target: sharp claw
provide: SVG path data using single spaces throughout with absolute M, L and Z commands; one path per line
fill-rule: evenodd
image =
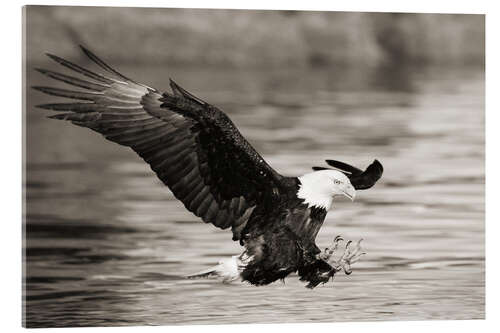
M 344 273 L 347 275 L 350 275 L 352 272 L 350 264 L 350 262 L 348 261 L 344 263 L 343 266 Z
M 352 241 L 349 240 L 347 243 L 345 248 L 346 250 L 345 249 L 345 254 L 349 255 L 351 253 L 351 249 L 349 247 L 352 242 Z
M 345 261 L 349 259 L 347 258 L 350 257 L 351 253 L 349 248 L 347 246 L 341 258 L 340 259 L 341 261 Z
M 362 252 L 361 243 L 363 241 L 363 237 L 356 242 L 350 241 L 350 240 L 346 242 L 345 249 L 342 255 L 336 261 L 332 257 L 336 251 L 341 241 L 345 241 L 340 235 L 335 237 L 333 244 L 328 248 L 325 249 L 323 259 L 327 261 L 332 267 L 331 273 L 333 274 L 343 270 L 346 275 L 352 274 L 351 265 L 359 261 L 362 256 L 366 254 L 365 252 Z
M 335 251 L 337 248 L 339 243 L 344 240 L 341 236 L 336 236 L 334 240 L 332 245 L 332 249 L 329 251 Z
M 344 240 L 342 236 L 339 235 L 335 237 L 331 246 L 324 249 L 324 251 L 320 254 L 320 258 L 321 258 L 324 260 L 328 261 L 338 248 L 340 242 Z

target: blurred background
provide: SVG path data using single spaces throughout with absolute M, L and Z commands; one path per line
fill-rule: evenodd
M 27 327 L 354 321 L 361 320 L 484 319 L 484 15 L 472 15 L 169 9 L 29 6 L 24 8 L 25 48 L 25 163 L 24 322 Z M 52 113 L 34 106 L 58 100 L 28 88 L 33 85 L 64 87 L 35 71 L 36 66 L 69 73 L 46 57 L 43 52 L 53 53 L 93 70 L 99 71 L 80 51 L 77 44 L 83 44 L 123 74 L 158 89 L 167 89 L 169 76 L 192 93 L 226 111 L 244 135 L 275 169 L 286 175 L 302 175 L 329 158 L 343 160 L 363 168 L 377 157 L 384 165 L 385 175 L 372 190 L 359 192 L 355 202 L 336 202 L 316 240 L 320 247 L 326 247 L 338 233 L 349 239 L 365 238 L 366 257 L 355 266 L 352 276 L 337 276 L 333 282 L 309 291 L 295 277 L 262 288 L 240 283 L 225 285 L 209 280 L 186 280 L 182 276 L 211 266 L 221 258 L 240 253 L 239 245 L 231 241 L 230 233 L 202 223 L 182 206 L 132 151 L 107 141 L 89 130 L 45 118 Z
M 153 64 L 157 65 L 220 66 L 237 68 L 286 67 L 326 67 L 334 65 L 369 66 L 392 65 L 461 65 L 484 64 L 484 17 L 480 15 L 423 14 L 322 12 L 216 10 L 138 8 L 57 7 L 28 7 L 29 23 L 33 28 L 28 37 L 32 42 L 28 51 L 28 59 L 41 62 L 40 50 L 56 50 L 62 56 L 79 56 L 78 49 L 74 47 L 75 43 L 84 44 L 97 49 L 102 48 L 106 56 L 115 62 Z

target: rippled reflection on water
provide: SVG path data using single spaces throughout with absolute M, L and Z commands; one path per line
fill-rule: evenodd
M 129 150 L 106 141 L 91 131 L 43 118 L 48 112 L 33 109 L 33 105 L 47 102 L 52 99 L 28 91 L 27 142 L 25 274 L 26 322 L 30 327 L 294 322 L 366 320 L 449 319 L 484 318 L 484 79 L 479 70 L 430 70 L 424 73 L 407 72 L 323 71 L 272 71 L 263 73 L 174 69 L 169 74 L 191 91 L 225 110 L 249 140 L 278 171 L 290 175 L 304 174 L 327 158 L 334 158 L 365 167 L 375 157 L 383 162 L 386 171 L 382 180 L 373 190 L 358 193 L 355 203 L 340 201 L 329 214 L 316 242 L 324 248 L 337 233 L 352 239 L 363 237 L 368 255 L 356 266 L 352 276 L 337 276 L 335 281 L 311 291 L 306 289 L 294 276 L 266 287 L 255 287 L 240 283 L 224 285 L 212 280 L 185 280 L 183 275 L 200 270 L 240 251 L 228 232 L 204 224 L 186 210 L 156 178 L 146 165 Z M 167 87 L 168 77 L 149 68 L 122 68 L 126 74 L 157 87 Z M 32 84 L 48 84 L 30 71 L 27 80 Z

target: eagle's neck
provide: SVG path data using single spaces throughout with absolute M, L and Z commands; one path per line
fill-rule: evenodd
M 325 190 L 325 186 L 324 181 L 326 181 L 317 175 L 319 174 L 311 173 L 298 177 L 299 183 L 299 189 L 296 195 L 299 199 L 303 199 L 305 203 L 311 207 L 315 207 L 324 209 L 328 211 L 332 208 L 333 196 Z

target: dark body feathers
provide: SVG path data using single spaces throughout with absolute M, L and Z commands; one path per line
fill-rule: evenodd
M 243 279 L 257 285 L 267 284 L 296 271 L 313 287 L 326 280 L 317 276 L 332 269 L 327 263 L 315 258 L 320 251 L 314 243 L 314 239 L 326 216 L 326 210 L 309 207 L 296 197 L 299 184 L 298 178 L 283 177 L 270 167 L 245 139 L 225 113 L 191 94 L 171 80 L 170 85 L 172 92 L 162 92 L 134 81 L 116 71 L 88 50 L 82 47 L 83 52 L 109 75 L 96 73 L 53 55 L 47 55 L 53 60 L 86 78 L 78 78 L 46 70 L 39 70 L 42 74 L 73 86 L 78 89 L 64 89 L 48 87 L 32 87 L 47 94 L 71 99 L 70 102 L 46 104 L 37 107 L 60 112 L 50 117 L 89 128 L 103 135 L 106 139 L 131 148 L 148 163 L 158 177 L 189 210 L 204 221 L 222 229 L 231 227 L 234 241 L 238 239 L 252 258 L 242 274 Z
M 298 270 L 301 280 L 309 282 L 308 287 L 314 287 L 321 283 L 327 282 L 331 276 L 320 276 L 324 273 L 332 271 L 332 267 L 324 261 L 315 257 L 321 252 L 314 241 L 327 213 L 325 209 L 311 208 L 300 202 L 296 202 L 296 206 L 292 205 L 279 211 L 279 216 L 256 214 L 251 218 L 256 222 L 260 222 L 261 226 L 257 223 L 253 224 L 253 230 L 249 230 L 248 240 L 245 245 L 246 249 L 245 254 L 253 258 L 242 273 L 242 278 L 256 285 L 264 285 L 280 279 L 284 279 L 289 274 Z

